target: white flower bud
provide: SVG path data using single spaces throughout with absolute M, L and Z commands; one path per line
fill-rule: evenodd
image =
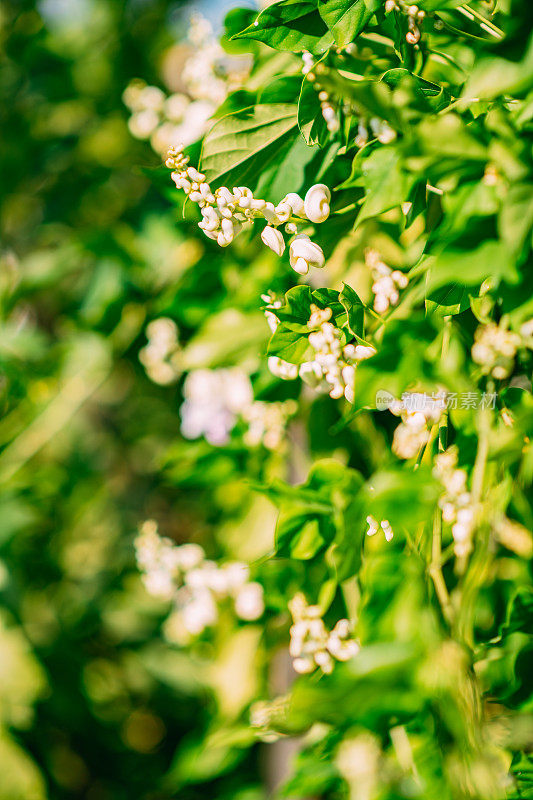
M 311 222 L 318 223 L 324 222 L 328 217 L 330 213 L 330 207 L 329 203 L 331 198 L 331 193 L 328 187 L 324 184 L 316 184 L 309 189 L 305 197 L 304 204 L 305 214 Z
M 355 348 L 354 354 L 356 360 L 363 360 L 372 357 L 377 352 L 375 348 L 371 346 L 357 345 Z
M 277 215 L 279 220 L 284 223 L 289 219 L 292 214 L 292 208 L 289 203 L 282 201 L 277 207 L 276 205 L 275 211 Z
M 310 267 L 320 268 L 324 266 L 325 262 L 324 254 L 321 248 L 310 240 L 309 236 L 305 234 L 298 234 L 291 243 L 289 248 L 290 256 L 290 264 L 293 269 L 300 274 L 306 274 Z
M 261 238 L 264 244 L 279 256 L 281 256 L 285 249 L 285 242 L 283 236 L 279 230 L 270 226 L 266 226 L 261 233 Z
M 193 167 L 187 167 L 187 175 L 189 179 L 196 182 L 201 183 L 205 180 L 205 175 L 201 173 Z
M 281 205 L 286 203 L 291 206 L 294 216 L 305 217 L 304 202 L 302 198 L 296 193 L 290 193 L 281 201 Z
M 293 380 L 297 378 L 298 374 L 298 366 L 289 362 L 287 362 L 276 356 L 269 356 L 267 363 L 269 371 L 274 375 L 284 380 Z

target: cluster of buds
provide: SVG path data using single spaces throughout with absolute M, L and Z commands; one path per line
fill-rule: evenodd
M 248 423 L 248 429 L 244 435 L 244 442 L 251 447 L 262 445 L 270 451 L 279 451 L 283 445 L 288 421 L 297 412 L 297 403 L 293 400 L 288 400 L 284 402 L 274 402 L 256 401 L 242 412 L 243 420 Z
M 420 40 L 421 35 L 419 27 L 425 18 L 425 11 L 421 9 L 416 5 L 406 2 L 406 0 L 386 0 L 385 5 L 385 12 L 390 13 L 394 11 L 400 12 L 408 16 L 408 31 L 406 34 L 406 41 L 410 44 L 416 46 Z
M 182 141 L 189 144 L 195 141 L 205 133 L 208 121 L 215 109 L 214 105 L 205 100 L 191 100 L 187 95 L 178 92 L 167 96 L 160 88 L 147 85 L 143 80 L 135 79 L 128 85 L 123 94 L 123 101 L 132 113 L 127 123 L 131 134 L 137 139 L 148 140 L 156 153 L 163 156 L 170 147 Z
M 386 541 L 389 542 L 392 540 L 394 534 L 391 526 L 388 520 L 383 520 L 379 523 L 373 516 L 369 515 L 366 517 L 366 521 L 369 527 L 366 533 L 369 536 L 373 536 L 378 533 L 380 529 L 384 534 Z
M 365 262 L 371 271 L 373 280 L 372 291 L 374 295 L 374 308 L 377 313 L 385 313 L 389 308 L 397 305 L 399 301 L 399 290 L 405 288 L 408 284 L 408 277 L 398 270 L 393 270 L 381 260 L 378 251 L 368 248 L 365 253 Z
M 205 368 L 192 371 L 188 374 L 183 387 L 184 402 L 180 410 L 182 434 L 187 438 L 192 439 L 204 436 L 209 443 L 218 446 L 226 444 L 239 416 L 253 403 L 253 391 L 248 375 L 236 367 L 210 370 Z
M 198 14 L 192 18 L 188 36 L 192 54 L 184 61 L 179 79 L 186 92 L 176 92 L 167 96 L 160 88 L 147 85 L 143 80 L 135 79 L 126 88 L 123 94 L 123 101 L 132 113 L 127 125 L 135 138 L 149 140 L 155 152 L 163 156 L 170 147 L 182 142 L 189 144 L 201 138 L 207 130 L 209 120 L 218 106 L 225 98 L 228 93 L 242 84 L 250 69 L 250 59 L 245 56 L 228 56 L 215 37 L 210 23 Z
M 276 206 L 268 201 L 256 198 L 248 187 L 234 187 L 231 192 L 226 186 L 212 191 L 205 175 L 189 165 L 189 159 L 183 152 L 182 146 L 169 149 L 166 164 L 172 170 L 171 177 L 178 188 L 183 190 L 190 200 L 198 204 L 202 215 L 202 220 L 199 225 L 206 235 L 223 247 L 228 246 L 244 226 L 262 217 L 267 223 L 261 234 L 262 242 L 280 256 L 284 253 L 286 245 L 284 237 L 279 227 L 283 225 L 287 234 L 296 234 L 289 245 L 290 264 L 298 274 L 306 274 L 311 267 L 324 267 L 325 259 L 322 249 L 304 233 L 297 234 L 299 224 L 306 222 L 322 223 L 329 217 L 331 192 L 325 184 L 316 184 L 310 188 L 303 199 L 296 193 L 290 193 Z
M 431 427 L 439 421 L 446 406 L 446 398 L 445 393 L 437 393 L 436 398 L 420 393 L 405 393 L 400 400 L 396 400 L 389 404 L 389 410 L 396 416 L 400 416 L 402 421 L 395 430 L 392 447 L 393 452 L 400 458 L 405 459 L 413 458 L 429 440 Z
M 336 399 L 344 396 L 352 404 L 354 400 L 355 371 L 358 362 L 374 355 L 376 351 L 373 347 L 350 344 L 342 345 L 342 332 L 331 323 L 332 311 L 329 307 L 321 309 L 312 304 L 310 318 L 307 324 L 314 331 L 309 334 L 309 342 L 315 352 L 314 359 L 301 365 L 299 371 L 300 376 L 303 380 L 314 388 L 325 387 L 331 397 Z
M 268 306 L 264 312 L 267 322 L 272 333 L 274 334 L 279 324 L 279 319 L 273 311 L 280 308 L 283 306 L 283 300 L 280 296 L 279 298 L 274 292 L 270 291 L 261 295 L 261 300 Z
M 355 369 L 358 363 L 374 355 L 376 351 L 372 346 L 350 344 L 342 345 L 343 333 L 331 323 L 332 311 L 329 307 L 321 309 L 312 303 L 310 318 L 306 326 L 312 331 L 309 335 L 309 342 L 315 353 L 313 360 L 303 362 L 299 366 L 275 356 L 269 356 L 268 367 L 272 374 L 284 380 L 295 380 L 298 376 L 313 389 L 326 392 L 335 400 L 344 396 L 351 404 L 354 400 Z M 278 322 L 275 312 L 281 304 L 278 300 L 270 303 L 266 311 L 271 329 L 275 332 Z M 270 296 L 266 295 L 262 298 L 268 301 Z
M 298 377 L 299 371 L 298 365 L 286 361 L 276 356 L 270 356 L 267 361 L 268 370 L 275 376 L 283 380 L 294 380 Z
M 246 56 L 229 56 L 224 50 L 214 33 L 212 25 L 206 18 L 199 14 L 192 15 L 187 38 L 191 46 L 192 52 L 185 62 L 181 77 L 192 97 L 207 100 L 216 107 L 224 100 L 227 94 L 240 86 L 248 75 L 251 64 L 250 58 Z
M 290 644 L 289 651 L 292 658 L 295 671 L 303 674 L 312 672 L 317 666 L 326 674 L 331 673 L 334 667 L 334 660 L 347 661 L 354 657 L 359 651 L 359 644 L 351 637 L 352 627 L 348 619 L 339 620 L 332 631 L 328 631 L 322 617 L 320 607 L 315 605 L 308 605 L 303 594 L 297 594 L 289 603 L 289 609 L 293 618 L 293 624 L 290 629 Z
M 178 339 L 178 328 L 172 319 L 162 317 L 149 323 L 146 329 L 148 344 L 139 351 L 139 359 L 143 365 L 149 378 L 156 383 L 162 385 L 168 385 L 176 381 L 181 373 L 180 364 L 180 351 Z
M 499 380 L 509 377 L 513 370 L 515 355 L 522 342 L 521 336 L 508 330 L 503 326 L 491 323 L 477 327 L 475 335 L 475 340 L 472 350 L 472 359 L 481 366 L 483 373 Z
M 454 446 L 436 456 L 433 473 L 444 487 L 445 491 L 439 500 L 443 522 L 451 526 L 451 530 L 454 541 L 454 549 L 456 556 L 465 557 L 471 551 L 475 519 L 475 509 L 472 503 L 471 495 L 467 487 L 467 474 L 465 470 L 457 467 L 457 450 Z
M 245 621 L 254 621 L 264 613 L 263 587 L 258 583 L 250 580 L 249 567 L 242 562 L 229 562 L 221 566 L 205 557 L 205 552 L 200 545 L 190 543 L 178 546 L 169 539 L 159 536 L 156 522 L 148 519 L 141 527 L 135 542 L 137 562 L 142 573 L 144 585 L 150 594 L 173 603 L 173 609 L 165 622 L 164 631 L 169 641 L 184 645 L 192 638 L 200 635 L 209 627 L 214 626 L 219 618 L 219 604 L 230 599 L 236 616 Z
M 369 140 L 372 137 L 376 139 L 383 144 L 388 144 L 395 140 L 397 136 L 396 132 L 386 121 L 377 117 L 373 117 L 367 120 L 360 119 L 358 125 L 358 131 L 355 140 L 355 144 L 360 148 L 364 146 Z
M 303 67 L 302 68 L 302 74 L 306 76 L 317 92 L 323 118 L 330 133 L 336 133 L 340 127 L 337 110 L 335 106 L 331 101 L 329 93 L 318 83 L 316 75 L 313 69 L 315 64 L 313 55 L 305 50 L 302 54 Z

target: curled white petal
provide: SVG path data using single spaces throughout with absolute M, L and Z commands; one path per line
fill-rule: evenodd
M 289 193 L 281 202 L 281 204 L 288 204 L 292 209 L 294 216 L 305 217 L 304 200 L 296 193 Z
M 304 204 L 305 214 L 311 222 L 318 223 L 324 222 L 328 217 L 330 213 L 330 207 L 331 193 L 328 187 L 324 184 L 316 184 L 308 190 L 305 197 Z
M 310 267 L 320 268 L 324 266 L 325 262 L 324 254 L 320 246 L 313 242 L 311 240 L 307 234 L 299 234 L 292 241 L 289 248 L 291 267 L 300 274 L 306 274 Z
M 285 249 L 285 242 L 283 236 L 279 230 L 270 226 L 266 226 L 261 233 L 261 238 L 264 244 L 274 251 L 278 256 L 282 255 Z

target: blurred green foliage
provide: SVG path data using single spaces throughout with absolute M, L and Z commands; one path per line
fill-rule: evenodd
M 531 319 L 531 46 L 526 37 L 528 1 L 473 2 L 465 15 L 455 0 L 420 0 L 427 15 L 419 48 L 406 45 L 407 16 L 371 0 L 281 0 L 261 13 L 236 8 L 227 16 L 223 44 L 230 53 L 250 55 L 250 71 L 224 98 L 202 148 L 194 141 L 187 150 L 214 187 L 246 184 L 274 202 L 322 181 L 333 189 L 330 218 L 315 229 L 328 266 L 301 279 L 248 228 L 225 250 L 199 232 L 197 209 L 174 190 L 160 157 L 131 136 L 122 94 L 135 78 L 181 93 L 188 4 L 102 0 L 5 2 L 0 6 L 0 489 L 0 800 L 165 798 L 263 800 L 274 788 L 282 798 L 366 799 L 531 797 L 531 602 L 532 458 L 531 347 L 524 344 L 501 383 L 494 413 L 452 406 L 445 426 L 478 505 L 473 553 L 462 558 L 437 506 L 442 487 L 431 467 L 446 434 L 434 424 L 430 439 L 413 459 L 397 454 L 394 416 L 375 410 L 376 393 L 408 391 L 488 392 L 494 383 L 471 357 L 477 326 L 498 322 L 516 332 Z M 221 602 L 217 625 L 180 647 L 168 633 L 169 603 L 148 595 L 134 563 L 134 532 L 148 518 L 174 543 L 200 543 L 211 560 L 248 562 L 264 589 L 265 615 L 246 622 Z M 222 443 L 201 436 L 186 438 L 185 414 L 191 375 L 212 376 L 228 368 L 241 370 L 258 401 L 286 412 L 279 441 L 250 441 L 251 423 L 237 412 Z M 379 352 L 358 365 L 354 403 L 346 404 L 270 373 L 267 358 L 279 356 L 296 366 L 312 357 L 308 322 L 313 306 L 330 309 L 343 344 L 372 342 Z M 289 600 L 302 591 L 318 608 L 329 628 L 344 616 L 354 621 L 360 652 L 328 674 L 293 675 L 287 650 L 290 638 Z M 373 307 L 368 248 L 409 279 L 409 286 L 383 316 Z M 159 380 L 146 354 L 151 323 L 163 317 L 178 326 L 173 380 Z M 323 91 L 335 100 L 339 126 L 329 127 L 316 89 L 301 75 L 303 50 L 312 51 Z M 366 537 L 367 516 L 392 524 L 395 538 Z M 261 296 L 279 323 L 271 338 L 261 310 Z M 218 383 L 205 390 L 217 411 Z

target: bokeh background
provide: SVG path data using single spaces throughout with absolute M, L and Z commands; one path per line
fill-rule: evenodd
M 230 2 L 177 3 L 164 0 L 3 0 L 0 9 L 0 800 L 82 799 L 102 800 L 218 797 L 251 800 L 260 796 L 261 752 L 233 727 L 262 678 L 255 664 L 258 636 L 254 628 L 226 630 L 222 643 L 201 644 L 193 657 L 167 645 L 158 631 L 166 609 L 146 594 L 135 566 L 133 542 L 139 523 L 155 517 L 166 535 L 181 541 L 200 541 L 211 553 L 256 558 L 268 550 L 273 510 L 251 492 L 243 477 L 265 469 L 262 463 L 247 464 L 244 447 L 229 453 L 180 437 L 177 390 L 172 380 L 151 380 L 139 358 L 150 319 L 172 316 L 186 340 L 212 311 L 223 314 L 227 291 L 245 293 L 251 309 L 245 336 L 234 337 L 250 359 L 268 334 L 256 300 L 273 267 L 267 256 L 257 265 L 257 279 L 242 287 L 237 272 L 245 253 L 221 254 L 198 237 L 194 221 L 183 220 L 156 185 L 162 159 L 148 143 L 133 137 L 123 93 L 138 78 L 169 93 L 181 88 L 180 69 L 192 45 L 184 43 L 191 13 L 201 11 L 218 31 Z

